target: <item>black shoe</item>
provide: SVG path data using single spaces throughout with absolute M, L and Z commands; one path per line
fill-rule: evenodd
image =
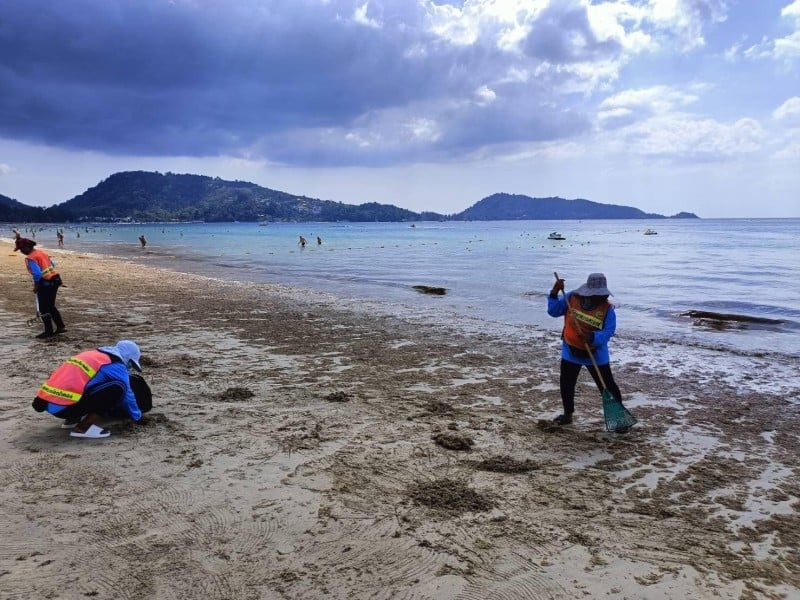
M 64 327 L 59 327 L 61 328 L 57 328 L 54 333 L 57 334 L 59 334 L 67 332 L 67 329 Z
M 564 414 L 560 415 L 553 419 L 553 423 L 560 425 L 567 425 L 572 423 L 572 413 L 568 414 Z
M 54 336 L 55 334 L 52 332 L 43 332 L 34 337 L 38 339 L 46 339 Z

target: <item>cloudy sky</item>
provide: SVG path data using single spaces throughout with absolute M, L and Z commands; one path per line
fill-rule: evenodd
M 688 210 L 702 217 L 800 217 L 800 0 L 60 0 L 11 0 L 0 5 L 0 193 L 30 205 L 49 206 L 74 197 L 117 171 L 136 170 L 200 174 L 249 181 L 286 192 L 355 204 L 374 201 L 411 209 L 455 213 L 496 192 L 576 198 L 626 205 L 666 215 Z

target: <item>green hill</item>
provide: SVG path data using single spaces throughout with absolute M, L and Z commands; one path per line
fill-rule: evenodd
M 92 188 L 55 208 L 71 216 L 70 220 L 115 221 L 123 220 L 144 221 L 195 221 L 218 222 L 246 221 L 408 221 L 421 219 L 419 214 L 395 206 L 369 203 L 358 206 L 294 195 L 241 181 L 228 181 L 207 176 L 136 171 L 116 173 Z
M 0 222 L 36 222 L 49 221 L 49 217 L 46 214 L 44 209 L 40 207 L 31 207 L 23 204 L 11 198 L 0 194 Z
M 583 199 L 568 200 L 556 197 L 534 198 L 528 196 L 499 193 L 483 199 L 468 209 L 451 217 L 456 220 L 558 220 L 623 219 L 655 219 L 666 218 L 665 216 L 651 213 L 646 213 L 636 208 L 626 206 L 603 204 Z M 690 213 L 679 213 L 675 218 L 698 218 Z

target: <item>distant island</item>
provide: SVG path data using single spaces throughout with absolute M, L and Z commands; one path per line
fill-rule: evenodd
M 28 206 L 14 199 L 0 195 L 0 222 L 12 223 L 121 222 L 167 222 L 171 221 L 240 222 L 387 222 L 442 221 L 638 219 L 698 218 L 695 214 L 682 212 L 671 217 L 645 212 L 632 207 L 597 203 L 583 199 L 570 200 L 556 197 L 536 198 L 523 195 L 499 193 L 486 197 L 462 212 L 450 215 L 427 212 L 418 213 L 391 205 L 374 202 L 356 205 L 295 195 L 240 181 L 228 181 L 201 175 L 131 171 L 116 173 L 74 198 L 48 208 Z
M 451 220 L 569 220 L 614 219 L 653 219 L 676 218 L 698 218 L 695 214 L 682 212 L 670 217 L 652 213 L 646 213 L 636 208 L 618 205 L 598 203 L 583 199 L 568 200 L 558 197 L 536 198 L 520 195 L 497 193 L 483 199 L 464 211 L 450 217 Z

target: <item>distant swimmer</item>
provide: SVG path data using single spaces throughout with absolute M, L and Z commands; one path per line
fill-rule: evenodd
M 142 248 L 146 247 L 147 241 L 144 235 L 140 235 L 138 239 L 139 239 L 140 243 Z
M 316 238 L 317 242 L 318 245 L 322 245 L 322 241 L 321 237 L 317 236 Z
M 300 236 L 299 237 L 299 243 L 302 248 L 303 248 L 306 246 L 307 242 L 306 237 L 305 239 L 302 235 Z

